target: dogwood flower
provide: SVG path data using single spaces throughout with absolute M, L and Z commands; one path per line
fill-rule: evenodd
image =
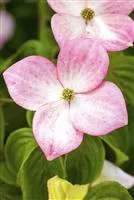
M 16 63 L 4 72 L 4 78 L 11 96 L 17 104 L 27 109 L 36 111 L 33 121 L 33 132 L 38 144 L 46 155 L 47 159 L 50 160 L 54 159 L 76 148 L 81 144 L 83 137 L 83 132 L 95 136 L 104 135 L 127 124 L 127 112 L 123 96 L 119 88 L 113 83 L 103 80 L 107 72 L 109 63 L 108 55 L 102 46 L 97 46 L 96 41 L 89 39 L 77 39 L 75 40 L 69 41 L 63 45 L 59 54 L 57 63 L 57 67 L 44 57 L 36 56 L 30 56 Z
M 92 183 L 94 184 L 92 185 L 95 185 L 105 181 L 115 181 L 119 183 L 125 187 L 127 189 L 131 188 L 134 184 L 134 176 L 132 176 L 123 171 L 123 170 L 114 164 L 109 161 L 105 160 L 104 163 L 102 171 L 100 175 L 96 181 Z
M 0 10 L 0 49 L 2 49 L 6 42 L 12 37 L 14 32 L 15 24 L 14 20 L 11 14 L 10 15 L 7 11 L 3 10 Z
M 52 28 L 55 38 L 60 46 L 64 40 L 73 39 L 78 37 L 93 38 L 97 40 L 107 51 L 119 51 L 129 47 L 133 45 L 134 37 L 134 23 L 131 18 L 127 15 L 133 11 L 134 7 L 134 0 L 47 0 L 52 9 L 58 13 L 53 16 L 51 22 Z

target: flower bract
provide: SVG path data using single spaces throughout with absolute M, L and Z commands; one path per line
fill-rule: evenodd
M 33 121 L 33 133 L 37 142 L 46 156 L 48 160 L 54 159 L 78 147 L 82 143 L 83 135 L 85 133 L 95 136 L 105 135 L 118 128 L 127 125 L 128 120 L 126 107 L 123 95 L 118 87 L 114 83 L 103 80 L 108 70 L 109 60 L 107 53 L 101 45 L 97 45 L 95 40 L 90 39 L 82 39 L 80 38 L 75 40 L 69 41 L 63 45 L 58 57 L 57 66 L 56 66 L 46 58 L 38 56 L 32 56 L 24 58 L 13 65 L 4 72 L 4 78 L 11 96 L 18 105 L 30 110 L 36 111 Z
M 107 51 L 119 51 L 128 48 L 129 46 L 133 46 L 134 36 L 134 23 L 132 19 L 128 15 L 133 11 L 134 7 L 134 0 L 122 0 L 124 1 L 116 0 L 59 0 L 57 1 L 53 0 L 48 0 L 49 4 L 57 14 L 54 15 L 51 22 L 52 28 L 55 38 L 61 47 L 63 42 L 69 39 L 73 39 L 79 37 L 88 38 L 92 38 L 99 42 Z
M 134 176 L 132 176 L 123 171 L 123 170 L 114 164 L 109 161 L 105 160 L 104 163 L 104 165 L 101 173 L 97 180 L 92 184 L 95 185 L 105 181 L 115 181 L 119 183 L 125 187 L 127 189 L 131 188 L 134 184 Z

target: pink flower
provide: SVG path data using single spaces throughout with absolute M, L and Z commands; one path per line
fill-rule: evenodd
M 2 49 L 6 42 L 13 36 L 15 24 L 14 20 L 11 14 L 8 13 L 8 12 L 4 10 L 0 10 L 0 49 Z
M 77 40 L 68 41 L 62 48 L 58 57 L 57 67 L 45 58 L 38 56 L 30 56 L 16 63 L 4 72 L 4 78 L 11 96 L 17 104 L 27 109 L 36 111 L 33 121 L 33 133 L 40 147 L 45 153 L 48 160 L 54 159 L 61 155 L 71 151 L 76 148 L 81 144 L 83 137 L 83 132 L 95 136 L 104 135 L 127 124 L 127 113 L 124 98 L 119 88 L 114 84 L 107 81 L 103 81 L 108 69 L 109 60 L 106 51 L 101 46 L 97 46 L 96 42 L 89 39 L 75 39 Z
M 96 39 L 107 51 L 119 51 L 129 47 L 133 45 L 134 37 L 134 23 L 131 18 L 126 16 L 133 11 L 134 7 L 134 0 L 76 0 L 48 0 L 48 2 L 53 9 L 58 13 L 53 16 L 51 24 L 54 35 L 59 45 L 64 41 L 69 39 L 78 38 L 76 37 L 92 38 Z

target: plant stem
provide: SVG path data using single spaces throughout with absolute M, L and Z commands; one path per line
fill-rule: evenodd
M 65 161 L 62 156 L 61 158 L 60 156 L 59 160 L 63 171 L 63 178 L 66 179 L 67 178 L 66 167 Z
M 9 98 L 0 98 L 0 103 L 4 104 L 5 103 L 13 103 L 13 100 Z
M 44 0 L 38 0 L 38 17 L 39 21 L 38 19 L 39 27 L 38 26 L 39 30 L 39 39 L 42 43 L 44 39 L 45 29 L 45 20 L 46 22 L 45 17 L 45 7 L 46 1 Z
M 64 167 L 66 170 L 66 165 L 68 154 L 65 154 L 64 159 Z M 66 173 L 66 175 L 67 175 L 67 174 Z

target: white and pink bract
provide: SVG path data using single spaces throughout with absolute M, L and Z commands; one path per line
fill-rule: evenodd
M 57 66 L 56 66 L 46 58 L 38 56 L 30 56 L 14 64 L 4 72 L 4 78 L 11 96 L 18 105 L 30 110 L 36 111 L 33 121 L 33 132 L 37 142 L 46 156 L 48 160 L 52 160 L 77 148 L 82 142 L 84 133 L 95 136 L 105 135 L 116 129 L 127 125 L 128 119 L 125 102 L 122 94 L 119 88 L 111 82 L 103 80 L 108 70 L 109 60 L 107 53 L 102 46 L 97 44 L 93 39 L 83 39 L 79 38 L 63 44 L 58 57 Z
M 131 175 L 127 173 L 117 166 L 111 162 L 106 160 L 105 159 L 102 171 L 100 174 L 100 175 L 97 179 L 92 185 L 96 185 L 105 181 L 115 181 L 122 185 L 127 189 L 129 189 L 134 186 L 134 176 Z
M 134 0 L 48 0 L 48 3 L 57 14 L 54 15 L 51 22 L 52 28 L 55 38 L 60 46 L 65 41 L 69 39 L 73 39 L 78 37 L 89 38 L 93 38 L 99 42 L 107 51 L 120 51 L 125 49 L 129 47 L 129 46 L 133 46 L 134 36 L 134 23 L 132 19 L 128 15 L 133 11 L 134 7 Z

